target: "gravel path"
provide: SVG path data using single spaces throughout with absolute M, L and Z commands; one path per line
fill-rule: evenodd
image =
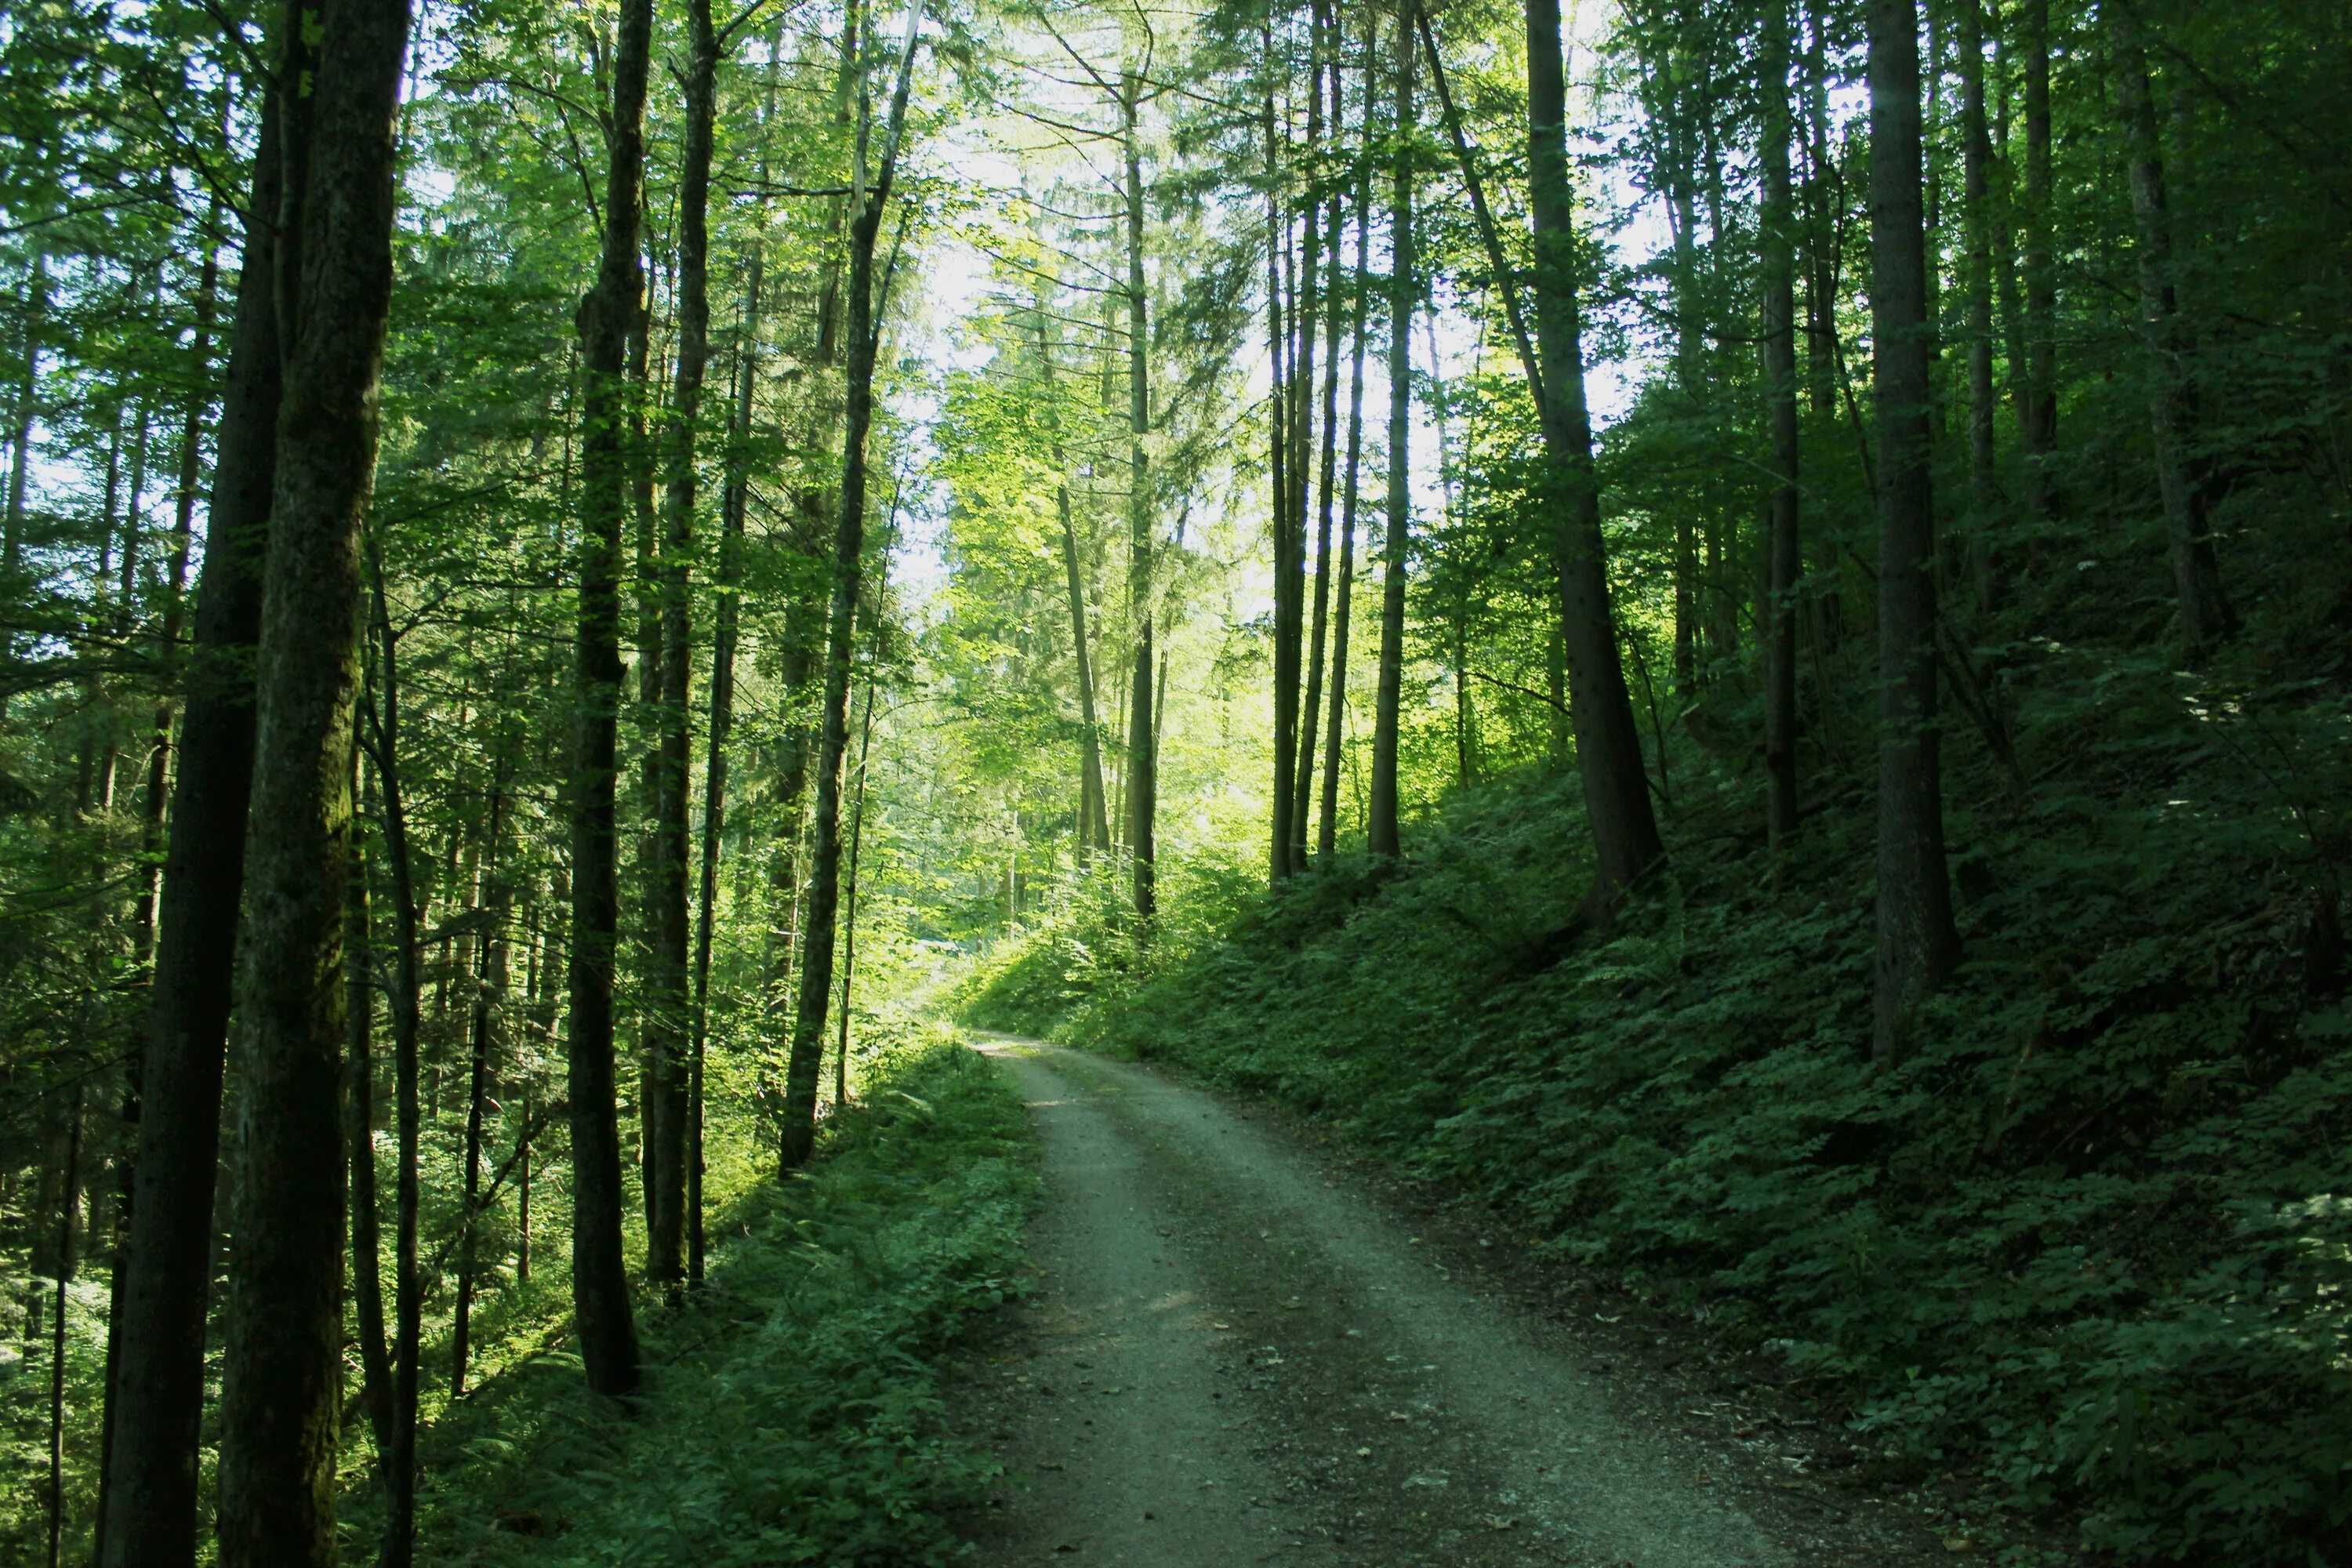
M 1004 1341 L 968 1378 L 966 1425 L 1001 1450 L 1008 1470 L 999 1506 L 974 1525 L 982 1563 L 1109 1563 L 1197 1568 L 1257 1563 L 1612 1568 L 1815 1568 L 1848 1558 L 1781 1510 L 1758 1510 L 1730 1461 L 1645 1424 L 1569 1334 L 1453 1268 L 1380 1203 L 1262 1122 L 1147 1068 L 1033 1042 L 992 1039 L 982 1044 L 1022 1089 L 1042 1140 L 1049 1197 L 1032 1238 L 1040 1283 Z

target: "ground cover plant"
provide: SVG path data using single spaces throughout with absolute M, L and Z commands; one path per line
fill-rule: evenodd
M 867 1068 L 865 1100 L 827 1119 L 815 1159 L 793 1181 L 742 1189 L 713 1215 L 714 1247 L 702 1288 L 646 1324 L 646 1382 L 625 1422 L 606 1422 L 583 1387 L 557 1310 L 504 1326 L 517 1355 L 436 1422 L 426 1439 L 417 1561 L 454 1564 L 904 1565 L 954 1562 L 950 1511 L 971 1503 L 994 1472 L 993 1458 L 946 1434 L 940 1390 L 947 1352 L 970 1321 L 1018 1291 L 1022 1270 L 1019 1231 L 1037 1193 L 1024 1112 L 1008 1082 L 953 1036 L 919 1027 L 888 1043 Z M 348 1528 L 360 1555 L 379 1524 L 364 1465 L 354 1465 Z

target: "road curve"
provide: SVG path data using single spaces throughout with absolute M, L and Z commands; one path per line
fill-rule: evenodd
M 1458 1280 L 1375 1202 L 1262 1126 L 1149 1068 L 1034 1042 L 996 1038 L 981 1043 L 1024 1093 L 1042 1142 L 1048 1198 L 1031 1239 L 1039 1279 L 1011 1345 L 971 1375 L 969 1426 L 1000 1448 L 1007 1469 L 999 1506 L 974 1525 L 981 1562 L 1222 1568 L 1231 1565 L 1559 1564 L 1570 1568 L 1812 1568 L 1820 1560 L 1695 1468 L 1689 1450 L 1618 1414 L 1600 1376 L 1559 1331 Z

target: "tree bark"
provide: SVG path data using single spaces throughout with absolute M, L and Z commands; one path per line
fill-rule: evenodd
M 1571 721 L 1582 788 L 1596 849 L 1596 881 L 1586 912 L 1605 925 L 1625 889 L 1664 855 L 1653 812 L 1612 611 L 1588 403 L 1566 143 L 1566 87 L 1557 0 L 1526 0 L 1529 74 L 1529 188 L 1535 253 L 1536 318 L 1542 366 L 1540 405 L 1547 460 L 1546 501 L 1558 518 L 1555 546 Z
M 223 1568 L 334 1563 L 335 1452 L 340 1406 L 344 1162 L 340 1093 L 346 1017 L 341 979 L 343 881 L 348 870 L 353 705 L 359 668 L 360 533 L 375 471 L 378 389 L 391 289 L 397 95 L 410 19 L 407 0 L 330 0 L 320 14 L 299 293 L 286 380 L 257 668 L 258 716 L 247 857 L 252 889 L 238 986 L 245 1095 L 224 1358 L 218 1519 Z
M 238 921 L 245 875 L 245 837 L 256 725 L 252 656 L 259 636 L 281 389 L 280 308 L 296 302 L 311 101 L 279 87 L 310 68 L 310 47 L 290 15 L 278 26 L 278 72 L 265 86 L 238 290 L 230 338 L 190 663 L 185 672 L 180 757 L 168 826 L 140 1081 L 141 1110 L 106 1426 L 97 1557 L 104 1568 L 184 1568 L 196 1553 L 199 1422 L 223 1078 Z
M 617 939 L 615 814 L 616 721 L 623 671 L 619 652 L 621 548 L 629 474 L 623 446 L 626 424 L 625 366 L 629 335 L 642 306 L 643 279 L 638 251 L 644 172 L 644 126 L 651 18 L 651 0 L 625 0 L 620 10 L 614 54 L 603 247 L 596 285 L 583 300 L 579 323 L 584 379 L 575 734 L 570 788 L 572 892 L 568 1081 L 573 1173 L 572 1260 L 575 1325 L 589 1387 L 601 1394 L 625 1395 L 638 1385 L 639 1358 L 621 1241 L 623 1189 L 615 1091 L 614 987 Z
M 2173 253 L 2170 212 L 2158 126 L 2145 57 L 2129 5 L 2117 0 L 2101 6 L 2116 57 L 2118 96 L 2128 147 L 2130 188 L 2138 239 L 2137 264 L 2141 320 L 2147 354 L 2147 395 L 2158 479 L 2165 517 L 2181 630 L 2191 653 L 2201 654 L 2235 633 L 2238 620 L 2221 583 L 2193 450 L 2199 438 L 2200 410 L 2188 361 L 2194 351 L 2193 337 L 2179 304 Z
M 1763 370 L 1774 474 L 1769 496 L 1766 616 L 1765 764 L 1768 782 L 1768 837 L 1775 854 L 1784 851 L 1799 823 L 1796 682 L 1798 596 L 1801 574 L 1799 500 L 1799 437 L 1794 320 L 1794 214 L 1790 190 L 1790 30 L 1787 0 L 1768 0 L 1763 23 L 1760 70 L 1763 110 L 1762 145 L 1761 285 Z
M 1923 214 L 1919 41 L 1915 0 L 1870 0 L 1866 12 L 1871 125 L 1872 287 L 1879 529 L 1879 661 L 1878 821 L 1874 1057 L 1884 1064 L 1900 1058 L 1916 1005 L 1948 980 L 1958 960 L 1944 842 L 1937 710 L 1935 536 L 1930 469 L 1931 323 L 1928 318 Z
M 1392 168 L 1390 211 L 1392 266 L 1389 282 L 1390 350 L 1390 411 L 1381 630 L 1378 666 L 1373 765 L 1368 813 L 1368 847 L 1376 858 L 1393 858 L 1400 854 L 1398 757 L 1405 612 L 1405 580 L 1410 527 L 1411 322 L 1417 294 L 1413 251 L 1412 138 L 1415 129 L 1412 80 L 1414 59 L 1413 0 L 1402 0 L 1393 53 Z

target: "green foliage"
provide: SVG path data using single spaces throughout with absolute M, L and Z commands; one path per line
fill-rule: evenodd
M 996 1305 L 1017 1289 L 1019 1228 L 1037 1193 L 1021 1105 L 999 1074 L 936 1030 L 903 1033 L 870 1068 L 866 1101 L 828 1123 L 819 1161 L 787 1184 L 761 1184 L 713 1222 L 717 1247 L 706 1286 L 683 1307 L 646 1325 L 648 1386 L 626 1421 L 584 1392 L 560 1334 L 449 1412 L 428 1436 L 420 1562 L 478 1564 L 918 1564 L 947 1562 L 955 1554 L 943 1511 L 971 1498 L 993 1465 L 942 1432 L 939 1356 L 971 1314 Z
M 1386 879 L 1359 861 L 1227 908 L 1223 933 L 1125 968 L 1092 961 L 1101 928 L 1091 905 L 1075 904 L 996 960 L 969 988 L 968 1016 L 1178 1065 L 1333 1121 L 1346 1135 L 1507 1211 L 1537 1249 L 1706 1315 L 1728 1334 L 1780 1352 L 1791 1378 L 1845 1408 L 1862 1439 L 1906 1464 L 1980 1470 L 2014 1503 L 2078 1515 L 2084 1542 L 2124 1562 L 2332 1563 L 2352 1511 L 2351 1168 L 2338 1133 L 2352 1100 L 2336 923 L 2340 819 L 2352 759 L 2342 708 L 2299 689 L 2215 694 L 2155 666 L 2052 650 L 2015 691 L 2021 754 L 2076 782 L 1952 821 L 1969 963 L 1923 1024 L 1918 1054 L 1892 1073 L 1868 1065 L 1869 814 L 1856 789 L 1832 799 L 1778 876 L 1761 850 L 1759 785 L 1677 745 L 1674 872 L 1642 890 L 1607 939 L 1569 935 L 1586 851 L 1571 781 L 1460 795 Z

